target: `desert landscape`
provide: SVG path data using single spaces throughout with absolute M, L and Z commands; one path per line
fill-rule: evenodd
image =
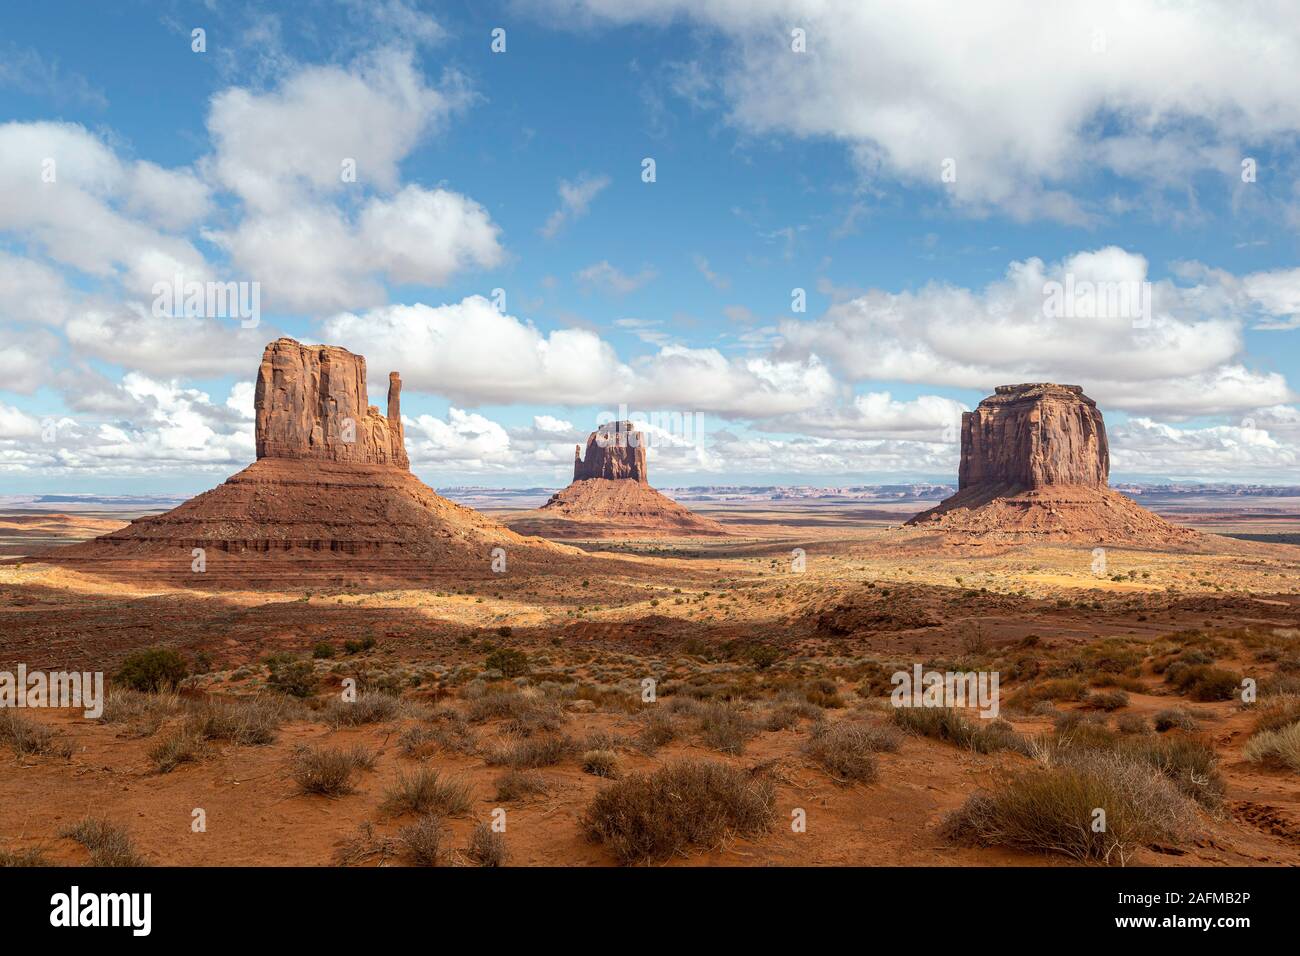
M 605 474 L 562 525 L 558 542 L 510 530 L 547 527 L 544 508 L 477 512 L 447 500 L 410 475 L 401 436 L 399 375 L 391 375 L 387 417 L 368 407 L 363 357 L 281 338 L 267 346 L 257 378 L 257 462 L 215 489 L 164 513 L 120 521 L 90 513 L 12 510 L 1 519 L 11 553 L 0 565 L 0 614 L 6 669 L 106 671 L 110 676 L 102 717 L 52 709 L 4 710 L 0 731 L 14 763 L 0 781 L 0 851 L 7 863 L 125 865 L 1037 865 L 1284 866 L 1299 864 L 1300 547 L 1273 542 L 1244 508 L 1188 509 L 1167 520 L 1107 487 L 1108 453 L 1103 415 L 1079 387 L 1007 386 L 964 417 L 958 490 L 936 507 L 787 500 L 686 509 L 649 488 L 645 457 L 630 429 L 586 449 Z M 991 701 L 897 699 L 898 674 L 998 674 Z M 1101 832 L 1086 826 L 1095 807 L 1109 817 Z M 1235 518 L 1255 533 L 1216 534 Z

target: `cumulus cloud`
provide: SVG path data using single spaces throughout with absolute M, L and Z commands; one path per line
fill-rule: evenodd
M 839 390 L 830 371 L 819 359 L 780 359 L 760 356 L 728 357 L 715 349 L 669 344 L 650 354 L 625 360 L 595 332 L 578 327 L 542 332 L 534 324 L 500 312 L 482 296 L 471 296 L 457 303 L 433 307 L 422 304 L 384 307 L 359 314 L 341 313 L 322 322 L 323 337 L 367 356 L 371 369 L 401 369 L 404 383 L 470 405 L 516 402 L 606 406 L 623 402 L 641 407 L 711 412 L 729 417 L 772 416 L 801 411 L 832 400 Z
M 866 177 L 934 187 L 971 212 L 997 209 L 1021 219 L 1042 217 L 1073 223 L 1093 222 L 1103 212 L 1077 195 L 1072 187 L 1101 170 L 1126 179 L 1138 190 L 1164 187 L 1181 191 L 1197 172 L 1221 172 L 1226 190 L 1247 144 L 1284 144 L 1300 130 L 1300 100 L 1292 94 L 1294 65 L 1300 55 L 1300 26 L 1285 5 L 1220 2 L 1178 5 L 1155 0 L 1098 3 L 1086 0 L 1027 5 L 1016 0 L 955 5 L 947 0 L 919 0 L 906 5 L 784 0 L 533 0 L 551 23 L 603 25 L 682 20 L 702 26 L 724 46 L 710 82 L 695 83 L 722 90 L 731 121 L 745 132 L 835 139 L 844 143 Z M 807 53 L 791 52 L 791 29 L 806 31 Z M 944 160 L 955 160 L 956 181 L 940 182 Z
M 1088 394 L 1108 408 L 1180 418 L 1231 413 L 1294 398 L 1282 374 L 1254 370 L 1245 365 L 1242 317 L 1219 308 L 1230 300 L 1212 285 L 1184 286 L 1167 279 L 1150 283 L 1150 316 L 1098 306 L 1067 315 L 1049 313 L 1048 283 L 1110 283 L 1136 289 L 1149 280 L 1146 258 L 1115 247 L 1076 254 L 1050 266 L 1036 258 L 1011 263 L 1003 277 L 978 290 L 934 282 L 914 292 L 873 291 L 833 306 L 820 319 L 782 322 L 779 355 L 795 357 L 811 354 L 824 355 L 851 381 L 890 380 L 970 388 L 986 392 L 996 385 L 1024 381 L 1060 381 L 1084 385 Z
M 1300 451 L 1294 443 L 1282 441 L 1263 428 L 1226 425 L 1198 428 L 1176 428 L 1145 418 L 1135 418 L 1109 429 L 1112 452 L 1112 472 L 1143 476 L 1221 480 L 1239 480 L 1246 476 L 1293 481 L 1300 461 Z
M 133 410 L 126 416 L 107 420 L 62 416 L 35 423 L 31 416 L 0 404 L 0 471 L 38 474 L 51 477 L 80 474 L 111 475 L 137 475 L 174 472 L 178 470 L 227 473 L 252 461 L 255 453 L 252 423 L 223 404 L 215 403 L 206 392 L 135 373 L 125 374 L 120 385 Z
M 472 100 L 461 77 L 449 72 L 438 87 L 426 83 L 409 50 L 387 48 L 362 58 L 350 67 L 318 66 L 302 68 L 269 93 L 232 88 L 214 96 L 207 124 L 215 150 L 206 164 L 215 180 L 241 200 L 244 214 L 231 228 L 211 230 L 205 235 L 228 252 L 234 271 L 261 282 L 269 306 L 298 312 L 361 308 L 385 302 L 384 280 L 440 286 L 461 270 L 496 267 L 505 259 L 498 228 L 482 205 L 452 190 L 401 184 L 399 165 L 421 139 Z M 354 196 L 359 209 L 353 214 L 346 208 Z

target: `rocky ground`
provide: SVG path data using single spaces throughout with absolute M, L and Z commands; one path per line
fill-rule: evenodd
M 1090 546 L 953 541 L 844 507 L 712 512 L 732 533 L 725 538 L 587 540 L 574 560 L 479 578 L 444 576 L 397 588 L 359 574 L 242 588 L 193 579 L 104 576 L 34 560 L 0 565 L 1 668 L 93 668 L 115 673 L 143 649 L 174 649 L 188 672 L 177 694 L 117 692 L 105 719 L 30 709 L 0 728 L 9 771 L 0 778 L 0 860 L 80 862 L 122 850 L 122 843 L 60 835 L 87 816 L 105 819 L 150 864 L 471 864 L 505 853 L 509 864 L 1069 864 L 1104 861 L 1154 865 L 1283 865 L 1300 863 L 1300 790 L 1285 738 L 1300 717 L 1300 548 L 1206 536 L 1194 550 L 1106 548 L 1103 570 Z M 1111 808 L 1111 839 L 1052 849 L 1017 836 L 1014 798 L 1035 786 L 1058 798 L 1066 780 Z M 998 671 L 1001 681 L 999 721 L 890 706 L 890 675 L 920 663 L 925 669 Z M 659 816 L 666 792 L 719 826 L 690 833 Z M 1257 682 L 1258 701 L 1239 699 L 1244 677 Z M 1165 825 L 1141 815 L 1139 806 L 1159 806 Z M 504 818 L 504 835 L 475 832 Z M 194 810 L 203 810 L 206 832 L 193 832 Z M 342 701 L 351 680 L 361 700 Z

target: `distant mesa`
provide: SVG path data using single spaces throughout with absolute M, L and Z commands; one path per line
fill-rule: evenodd
M 1032 383 L 1000 386 L 973 411 L 962 415 L 961 450 L 957 492 L 935 507 L 913 517 L 907 525 L 937 529 L 956 536 L 1000 536 L 1100 543 L 1113 542 L 1175 543 L 1198 539 L 1196 531 L 1174 525 L 1108 487 L 1109 449 L 1102 413 L 1080 386 Z
M 307 576 L 337 583 L 399 582 L 450 573 L 462 578 L 493 576 L 492 549 L 505 548 L 506 568 L 534 570 L 583 555 L 572 548 L 523 537 L 471 509 L 446 500 L 410 473 L 400 410 L 401 379 L 396 372 L 390 374 L 386 415 L 368 404 L 365 359 L 337 346 L 302 344 L 288 337 L 267 344 L 258 372 L 255 393 L 256 461 L 218 486 L 161 515 L 138 519 L 121 529 L 95 539 L 49 552 L 43 559 L 92 571 L 172 575 L 195 587 L 279 585 L 288 577 Z M 205 571 L 193 571 L 191 553 L 203 549 Z
M 556 538 L 620 537 L 665 537 L 728 534 L 725 528 L 715 520 L 698 515 L 649 486 L 645 435 L 627 420 L 604 423 L 587 438 L 585 458 L 581 446 L 575 447 L 573 483 L 551 497 L 541 508 L 507 522 L 516 531 Z

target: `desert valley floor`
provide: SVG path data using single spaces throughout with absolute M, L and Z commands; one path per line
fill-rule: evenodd
M 120 513 L 16 511 L 0 515 L 0 668 L 106 670 L 111 675 L 133 651 L 160 646 L 178 650 L 192 671 L 178 694 L 112 693 L 101 721 L 68 711 L 30 710 L 0 731 L 7 768 L 0 778 L 0 854 L 8 860 L 85 863 L 88 851 L 66 829 L 91 816 L 124 828 L 132 852 L 149 865 L 397 865 L 410 860 L 410 824 L 429 806 L 437 811 L 436 861 L 455 865 L 477 859 L 475 829 L 505 810 L 504 859 L 509 865 L 638 863 L 637 851 L 591 837 L 593 800 L 618 782 L 692 756 L 736 768 L 769 789 L 768 820 L 651 860 L 665 864 L 1072 865 L 1074 857 L 964 839 L 948 814 L 1041 766 L 1053 748 L 1084 747 L 1150 753 L 1192 808 L 1183 825 L 1131 849 L 1130 865 L 1294 865 L 1300 863 L 1300 791 L 1296 769 L 1246 753 L 1252 733 L 1293 724 L 1300 711 L 1300 566 L 1295 501 L 1225 506 L 1222 499 L 1156 509 L 1210 534 L 1184 550 L 1107 549 L 1101 574 L 1090 546 L 945 542 L 933 533 L 899 527 L 919 507 L 835 500 L 693 505 L 728 530 L 727 538 L 565 541 L 579 549 L 554 566 L 499 573 L 428 577 L 397 587 L 331 563 L 293 586 L 242 586 L 190 572 L 190 553 L 177 553 L 175 574 L 148 581 L 41 562 L 37 546 L 81 540 L 121 525 Z M 1002 681 L 1000 720 L 958 716 L 950 724 L 900 720 L 889 704 L 890 674 L 919 664 L 938 671 L 998 670 Z M 332 795 L 303 791 L 302 760 L 332 749 L 357 757 Z M 875 742 L 867 758 L 822 746 L 840 723 L 859 728 Z M 365 708 L 334 704 L 346 678 L 357 681 Z M 1241 677 L 1258 682 L 1258 703 L 1238 699 Z M 642 701 L 645 678 L 655 680 L 655 701 Z M 194 810 L 203 809 L 207 831 L 193 832 Z

